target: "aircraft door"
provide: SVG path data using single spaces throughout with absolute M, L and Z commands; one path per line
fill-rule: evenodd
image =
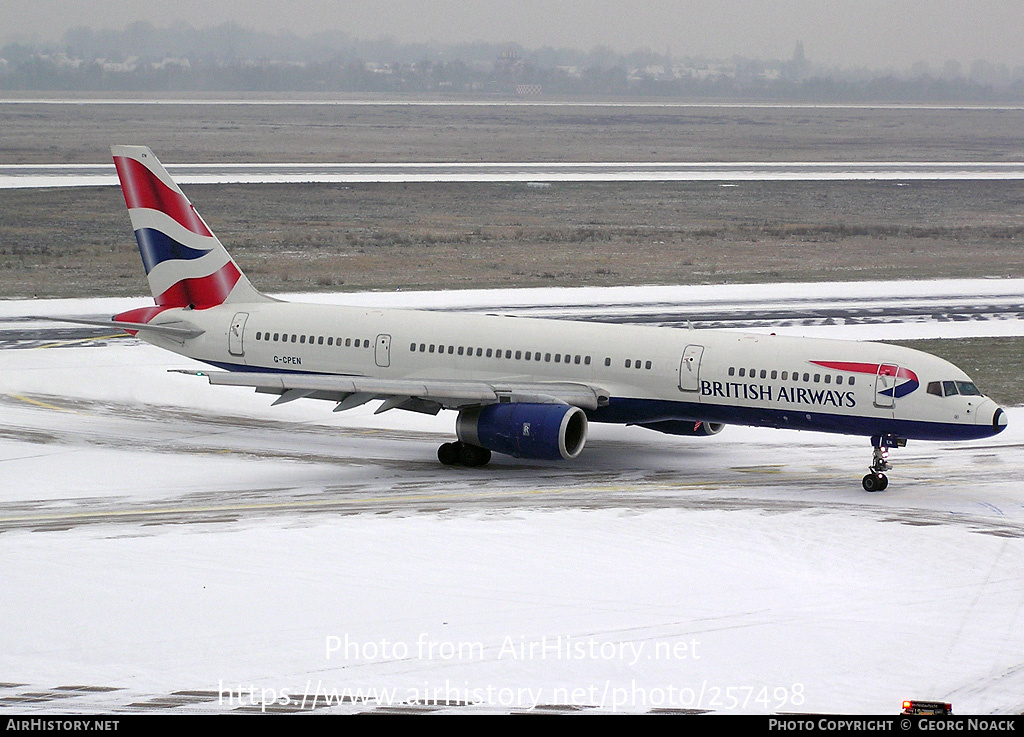
M 682 391 L 697 391 L 699 388 L 699 378 L 700 364 L 704 348 L 702 345 L 690 345 L 685 348 L 680 362 L 678 387 Z
M 230 354 L 234 356 L 244 356 L 244 351 L 243 339 L 244 333 L 244 328 L 249 314 L 244 312 L 238 312 L 233 318 L 229 329 L 228 344 Z
M 377 336 L 375 348 L 375 362 L 378 367 L 389 367 L 390 363 L 390 353 L 391 335 L 382 334 Z
M 888 364 L 883 364 L 879 366 L 876 374 L 875 393 L 874 403 L 876 407 L 890 409 L 895 407 L 895 390 L 899 366 Z

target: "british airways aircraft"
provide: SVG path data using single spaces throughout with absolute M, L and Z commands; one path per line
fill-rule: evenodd
M 712 436 L 731 424 L 840 433 L 871 438 L 873 460 L 861 484 L 869 492 L 887 488 L 888 449 L 903 446 L 907 440 L 966 440 L 994 436 L 1007 426 L 1006 414 L 957 367 L 928 353 L 885 344 L 684 329 L 286 303 L 257 291 L 148 147 L 113 146 L 112 153 L 155 304 L 115 315 L 113 323 L 147 342 L 220 369 L 215 371 L 186 371 L 217 385 L 245 386 L 277 397 L 275 405 L 305 397 L 335 402 L 334 412 L 381 400 L 377 413 L 396 408 L 435 415 L 442 409 L 457 410 L 456 441 L 440 445 L 437 458 L 446 465 L 482 466 L 495 452 L 528 459 L 575 460 L 585 448 L 589 422 L 624 423 L 678 436 Z

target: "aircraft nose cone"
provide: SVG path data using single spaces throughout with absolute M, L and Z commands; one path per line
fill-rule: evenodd
M 994 413 L 992 422 L 993 430 L 996 433 L 1002 432 L 1006 428 L 1008 423 L 1006 414 L 1002 408 L 997 408 Z

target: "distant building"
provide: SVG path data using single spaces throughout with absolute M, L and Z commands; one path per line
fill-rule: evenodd
M 111 62 L 104 59 L 96 59 L 97 63 L 104 71 L 115 72 L 132 72 L 136 70 L 138 66 L 138 56 L 130 56 L 122 62 Z
M 533 96 L 542 94 L 542 85 L 538 84 L 516 84 L 516 94 L 519 96 Z
M 165 57 L 161 62 L 152 62 L 152 67 L 155 69 L 177 68 L 186 69 L 190 69 L 191 65 L 188 58 L 177 58 Z
M 811 64 L 806 58 L 802 41 L 798 40 L 795 45 L 792 59 L 783 66 L 782 73 L 787 79 L 794 81 L 802 81 L 808 78 L 811 74 Z
M 49 63 L 58 68 L 68 68 L 77 69 L 84 63 L 82 59 L 68 56 L 66 53 L 59 53 L 55 54 L 47 54 L 39 55 L 38 58 Z

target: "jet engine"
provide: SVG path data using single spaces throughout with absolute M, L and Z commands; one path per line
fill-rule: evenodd
M 724 429 L 725 425 L 721 423 L 713 423 L 697 421 L 677 420 L 670 420 L 641 424 L 639 426 L 658 431 L 666 434 L 696 437 L 716 435 Z
M 465 409 L 460 412 L 456 427 L 457 436 L 461 442 L 515 457 L 547 460 L 572 459 L 580 455 L 586 440 L 588 423 L 585 412 L 581 408 L 562 404 L 503 403 Z

